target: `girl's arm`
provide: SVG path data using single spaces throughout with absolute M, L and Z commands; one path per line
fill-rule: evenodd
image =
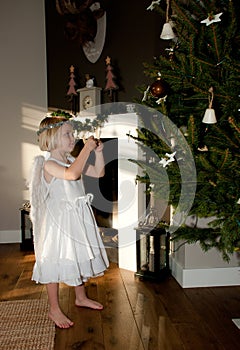
M 85 175 L 97 178 L 102 177 L 105 175 L 105 164 L 102 149 L 103 151 L 103 144 L 100 140 L 98 144 L 98 145 L 95 149 L 95 164 L 93 165 L 89 164 L 86 168 L 84 172 Z
M 69 167 L 65 167 L 52 160 L 50 160 L 46 161 L 44 168 L 45 172 L 45 176 L 47 181 L 50 181 L 52 176 L 53 177 L 69 180 L 76 180 L 80 178 L 83 172 L 86 165 L 86 163 L 91 152 L 93 150 L 97 147 L 96 142 L 93 137 L 90 137 L 85 144 L 83 148 L 75 160 Z

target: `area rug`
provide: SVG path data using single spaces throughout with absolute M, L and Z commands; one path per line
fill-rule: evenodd
M 0 302 L 0 350 L 50 350 L 54 349 L 55 327 L 54 323 L 48 318 L 48 304 L 46 300 L 37 300 L 21 300 Z

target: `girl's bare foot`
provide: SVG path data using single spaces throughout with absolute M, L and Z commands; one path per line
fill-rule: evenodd
M 61 310 L 50 310 L 49 313 L 49 318 L 55 323 L 57 327 L 65 329 L 70 328 L 74 323 L 63 314 Z
M 98 302 L 93 300 L 86 297 L 87 298 L 85 298 L 81 300 L 77 300 L 76 298 L 75 304 L 77 307 L 81 307 L 90 308 L 96 310 L 101 310 L 103 309 L 103 305 L 99 303 Z

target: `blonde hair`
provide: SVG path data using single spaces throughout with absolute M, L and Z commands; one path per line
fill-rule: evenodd
M 39 133 L 38 131 L 39 138 L 38 140 L 40 149 L 43 151 L 50 151 L 56 148 L 58 144 L 58 131 L 63 124 L 68 121 L 68 119 L 64 117 L 52 116 L 54 117 L 45 117 L 41 122 L 39 128 Z

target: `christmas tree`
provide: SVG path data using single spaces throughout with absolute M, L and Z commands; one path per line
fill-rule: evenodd
M 183 240 L 188 243 L 198 242 L 205 251 L 213 247 L 217 248 L 221 253 L 224 260 L 229 260 L 231 254 L 238 249 L 240 240 L 240 168 L 239 164 L 240 126 L 239 116 L 240 102 L 240 58 L 239 5 L 237 0 L 217 0 L 213 1 L 203 0 L 195 1 L 179 0 L 152 1 L 146 11 L 158 11 L 161 18 L 166 19 L 160 39 L 166 47 L 162 54 L 150 63 L 144 63 L 144 73 L 151 81 L 148 86 L 139 87 L 143 97 L 139 102 L 164 114 L 175 124 L 182 133 L 192 151 L 196 168 L 197 180 L 196 193 L 190 214 L 200 217 L 211 217 L 212 221 L 206 229 L 188 227 L 184 224 L 172 234 L 172 239 Z M 143 148 L 150 147 L 160 158 L 167 160 L 166 154 L 173 154 L 175 149 L 156 135 L 158 126 L 152 117 L 148 120 L 143 118 L 144 127 L 138 130 L 138 137 L 135 138 Z M 162 194 L 158 185 L 154 184 L 154 179 L 161 175 L 162 164 L 158 162 L 154 167 L 146 163 L 140 165 L 144 170 L 144 174 L 138 175 L 136 179 L 146 183 L 148 192 L 153 188 L 156 195 Z M 181 182 L 178 164 L 172 163 L 169 167 L 170 189 L 169 204 L 175 206 L 178 200 Z M 153 132 L 155 126 L 156 133 Z

